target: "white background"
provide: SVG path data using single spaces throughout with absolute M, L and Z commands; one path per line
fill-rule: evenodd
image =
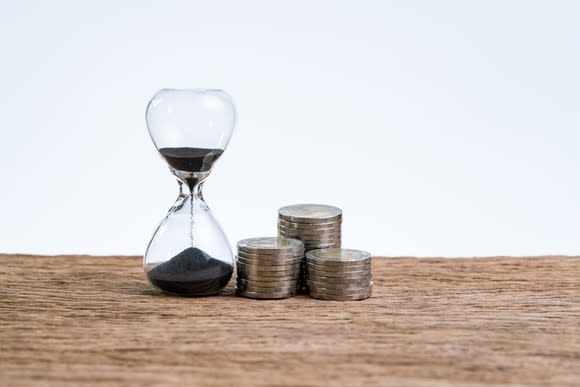
M 0 142 L 0 252 L 45 253 L 142 254 L 156 226 L 176 198 L 177 184 L 156 152 L 145 128 L 144 113 L 149 98 L 162 87 L 205 87 L 226 89 L 237 102 L 239 122 L 229 147 L 206 185 L 205 196 L 233 244 L 243 237 L 275 235 L 276 208 L 291 203 L 311 202 L 335 204 L 344 210 L 343 245 L 385 255 L 462 256 L 505 254 L 580 254 L 580 2 L 569 1 L 349 1 L 203 1 L 2 1 L 0 12 Z

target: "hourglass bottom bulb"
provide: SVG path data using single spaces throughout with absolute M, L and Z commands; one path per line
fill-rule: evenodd
M 166 292 L 181 295 L 199 296 L 212 295 L 216 294 L 226 286 L 230 279 L 233 273 L 233 266 L 210 256 L 203 251 L 197 248 L 189 247 L 171 259 L 155 267 L 147 272 L 148 279 L 154 286 Z

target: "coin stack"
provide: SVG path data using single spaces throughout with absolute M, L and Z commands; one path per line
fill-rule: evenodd
M 236 290 L 237 294 L 248 298 L 265 299 L 278 299 L 291 297 L 297 294 L 301 262 L 304 255 L 304 245 L 301 241 L 294 239 L 273 237 L 243 239 L 237 243 L 236 267 L 237 265 Z
M 358 250 L 334 248 L 330 249 L 313 250 L 306 253 L 306 279 L 309 289 L 309 295 L 315 298 L 327 300 L 346 301 L 362 300 L 371 297 L 373 285 L 372 278 L 372 258 L 370 253 Z
M 305 251 L 327 248 L 336 248 L 341 247 L 341 234 L 342 212 L 339 208 L 327 205 L 311 204 L 299 204 L 282 207 L 278 211 L 278 236 L 298 239 L 304 242 Z M 307 294 L 308 290 L 304 278 L 305 265 L 305 261 L 302 261 L 300 291 Z

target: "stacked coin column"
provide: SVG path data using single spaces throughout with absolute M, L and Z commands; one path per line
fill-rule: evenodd
M 304 254 L 304 245 L 300 240 L 272 237 L 246 239 L 239 241 L 237 245 L 236 268 L 237 266 L 236 289 L 237 294 L 248 298 L 265 299 L 278 299 L 291 297 L 297 294 L 300 276 L 300 269 Z
M 314 250 L 306 253 L 306 276 L 310 296 L 315 298 L 339 301 L 350 301 L 366 299 L 372 296 L 372 258 L 370 253 L 364 251 L 336 248 L 334 249 Z
M 304 244 L 305 252 L 316 249 L 333 248 L 337 248 L 341 247 L 341 236 L 342 210 L 333 206 L 314 204 L 300 204 L 296 205 L 291 205 L 280 208 L 278 212 L 278 233 L 280 237 L 293 238 L 301 240 Z M 300 290 L 306 294 L 308 290 L 304 277 L 305 261 L 303 261 L 301 271 L 301 277 Z

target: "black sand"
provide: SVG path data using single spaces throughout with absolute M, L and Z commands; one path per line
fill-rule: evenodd
M 159 149 L 160 154 L 162 155 L 172 168 L 180 171 L 193 172 L 204 172 L 209 171 L 216 160 L 222 155 L 223 151 L 222 149 L 190 148 L 191 147 L 180 147 L 176 148 L 163 148 Z
M 189 247 L 174 257 L 148 271 L 147 275 L 151 283 L 158 288 L 166 292 L 174 294 L 196 296 L 204 296 L 217 294 L 220 291 L 227 285 L 233 273 L 233 266 L 214 258 L 197 248 Z

